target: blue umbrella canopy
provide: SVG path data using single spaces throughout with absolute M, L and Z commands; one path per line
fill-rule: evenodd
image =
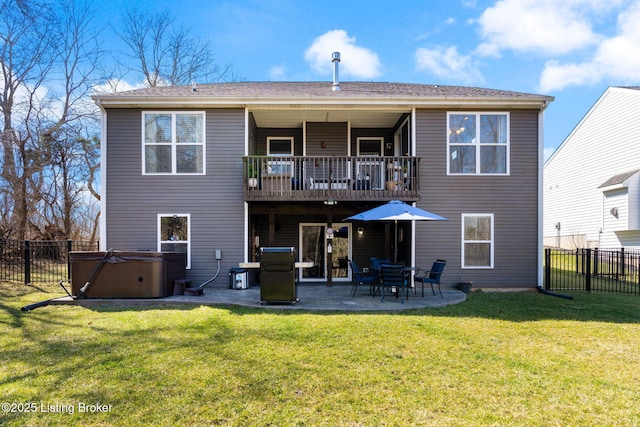
M 419 208 L 410 205 L 398 200 L 394 200 L 382 205 L 346 218 L 345 220 L 379 221 L 390 220 L 396 221 L 399 220 L 414 220 L 418 221 L 425 220 L 446 220 L 448 219 L 441 216 Z
M 421 221 L 434 220 L 447 221 L 448 219 L 439 215 L 430 212 L 407 204 L 398 200 L 392 200 L 387 203 L 344 219 L 354 221 L 358 220 L 365 221 L 395 221 L 395 236 L 394 257 L 394 262 L 397 262 L 397 220 L 408 220 Z

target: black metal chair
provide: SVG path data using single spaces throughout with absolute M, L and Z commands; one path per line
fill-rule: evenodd
M 374 288 L 378 280 L 377 276 L 359 270 L 357 265 L 354 261 L 350 261 L 350 265 L 352 270 L 352 285 L 351 296 L 354 296 L 359 285 L 369 285 L 369 294 L 373 296 Z
M 380 282 L 381 302 L 384 302 L 385 290 L 388 289 L 395 290 L 396 299 L 399 293 L 401 296 L 401 302 L 404 303 L 405 295 L 405 290 L 408 289 L 408 283 L 403 264 L 388 264 L 384 263 L 380 265 Z M 407 293 L 407 299 L 408 297 L 408 291 Z
M 433 295 L 435 295 L 434 284 L 437 284 L 441 298 L 443 296 L 440 285 L 441 276 L 446 265 L 446 260 L 437 259 L 433 264 L 430 270 L 428 271 L 425 270 L 424 274 L 420 274 L 420 270 L 419 269 L 414 277 L 414 283 L 420 283 L 422 287 L 422 297 L 424 297 L 424 287 L 425 283 L 430 284 L 432 289 Z

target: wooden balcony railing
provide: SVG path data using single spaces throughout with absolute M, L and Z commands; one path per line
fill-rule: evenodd
M 243 158 L 244 184 L 244 199 L 248 201 L 334 200 L 338 201 L 387 200 L 397 199 L 405 201 L 414 201 L 419 199 L 419 166 L 420 158 L 404 156 L 359 156 L 345 157 L 271 156 L 248 156 Z

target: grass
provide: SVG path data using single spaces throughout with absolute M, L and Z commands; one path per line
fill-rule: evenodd
M 637 367 L 640 344 L 640 297 L 576 293 L 571 301 L 535 293 L 472 293 L 466 303 L 451 307 L 390 314 L 274 312 L 258 309 L 168 306 L 133 308 L 91 308 L 51 306 L 24 313 L 21 306 L 61 294 L 59 290 L 0 285 L 0 363 L 0 395 L 5 403 L 34 403 L 35 413 L 0 412 L 0 425 L 130 426 L 221 425 L 244 426 L 429 426 L 517 425 L 522 426 L 640 426 L 640 372 Z M 81 405 L 99 404 L 110 405 L 108 412 L 80 412 Z

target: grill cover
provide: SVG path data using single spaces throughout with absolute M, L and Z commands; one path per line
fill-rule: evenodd
M 260 270 L 261 296 L 260 298 L 262 303 L 293 303 L 297 301 L 297 287 L 295 277 L 295 249 L 292 247 L 266 247 L 260 249 L 261 253 Z

